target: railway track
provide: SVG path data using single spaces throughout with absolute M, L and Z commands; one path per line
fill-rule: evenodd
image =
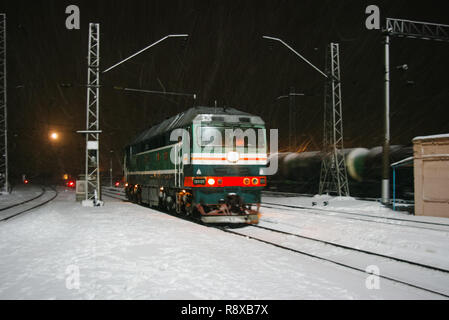
M 324 244 L 357 252 L 359 252 L 375 256 L 393 260 L 395 261 L 407 263 L 411 265 L 417 266 L 437 271 L 443 272 L 449 274 L 449 269 L 440 268 L 435 266 L 428 265 L 404 259 L 378 253 L 370 251 L 348 246 L 336 243 L 337 242 L 328 241 L 311 237 L 306 236 L 299 234 L 287 232 L 282 230 L 274 229 L 258 225 L 252 225 L 251 227 L 257 228 L 286 235 L 292 236 L 308 240 L 319 242 Z
M 108 187 L 102 187 L 101 190 L 102 190 L 102 194 L 103 196 L 107 196 L 116 199 L 121 200 L 126 202 L 128 201 L 126 198 L 125 192 L 121 189 L 114 188 Z
M 366 270 L 367 265 L 380 265 L 385 272 L 379 275 L 379 278 L 397 283 L 440 296 L 440 297 L 449 298 L 449 269 L 431 265 L 361 249 L 340 244 L 335 242 L 309 237 L 303 235 L 257 225 L 250 225 L 238 229 L 219 226 L 214 227 L 227 233 L 253 240 L 285 250 L 293 252 L 363 273 L 369 275 Z M 296 248 L 282 243 L 286 240 L 272 241 L 277 238 L 273 234 L 285 237 L 301 239 L 302 243 L 298 243 Z M 181 216 L 161 211 L 161 212 L 195 223 L 199 223 L 194 218 Z M 320 244 L 321 253 L 312 252 L 318 248 L 310 249 L 310 243 Z M 105 193 L 106 196 L 126 201 L 121 195 L 112 193 L 113 194 Z M 333 256 L 325 256 L 329 254 L 329 247 L 342 251 Z M 410 281 L 405 275 L 415 276 L 420 273 L 421 274 L 416 281 Z M 346 258 L 348 252 L 356 255 L 356 261 Z M 250 230 L 262 230 L 265 234 L 255 234 L 247 231 Z M 395 266 L 397 270 L 393 270 Z
M 261 207 L 276 209 L 287 209 L 290 211 L 304 213 L 303 210 L 307 210 L 307 213 L 312 213 L 335 217 L 352 220 L 364 221 L 374 223 L 387 224 L 391 225 L 408 227 L 420 229 L 424 229 L 445 232 L 449 232 L 449 224 L 414 220 L 382 216 L 338 210 L 334 210 L 311 207 L 304 206 L 290 205 L 266 202 L 262 202 Z
M 3 211 L 7 210 L 11 208 L 13 208 L 20 205 L 30 202 L 41 197 L 42 197 L 45 192 L 45 188 L 43 187 L 41 187 L 41 193 L 38 195 L 29 199 L 4 207 L 0 208 L 0 212 Z
M 422 229 L 427 229 L 439 231 L 449 232 L 449 224 L 436 223 L 415 221 L 415 220 L 397 218 L 364 214 L 352 212 L 333 210 L 323 209 L 311 207 L 303 206 L 297 206 L 263 202 L 261 207 L 272 208 L 276 208 L 276 206 L 289 209 L 293 209 L 292 211 L 296 211 L 294 209 L 311 210 L 316 212 L 320 212 L 334 215 L 334 213 L 340 214 L 342 218 L 377 223 L 397 225 L 401 224 L 387 221 L 405 222 L 409 222 L 417 224 L 433 225 L 438 226 L 443 226 L 448 228 L 447 230 L 415 226 L 406 224 L 402 224 L 402 226 L 407 226 Z M 104 187 L 103 186 L 102 191 L 103 195 L 117 199 L 127 201 L 125 194 L 123 190 L 117 190 L 116 188 Z M 358 216 L 365 219 L 350 217 L 346 217 L 343 215 Z M 298 194 L 281 193 L 284 195 L 287 194 L 287 195 L 298 196 Z M 369 219 L 366 218 L 374 218 L 379 220 L 375 220 Z M 281 194 L 280 192 L 275 194 Z
M 380 278 L 398 283 L 434 294 L 445 298 L 449 298 L 449 287 L 447 286 L 449 282 L 449 270 L 437 267 L 403 259 L 346 246 L 331 242 L 303 236 L 296 234 L 274 229 L 252 225 L 237 230 L 224 227 L 216 227 L 221 231 L 250 239 L 273 246 L 278 248 L 324 261 L 367 274 L 366 267 L 369 265 L 379 265 L 383 271 L 379 276 Z M 303 241 L 296 243 L 297 247 L 283 244 L 287 240 L 281 237 L 281 241 L 273 241 L 273 234 L 278 234 L 285 237 L 289 237 L 291 243 L 291 237 L 299 238 Z M 338 255 L 331 255 L 327 248 L 330 246 L 341 251 Z M 417 271 L 422 274 L 415 282 L 405 279 L 406 275 L 413 277 L 417 275 Z M 322 249 L 321 254 L 317 253 L 317 246 L 309 246 L 311 242 L 319 243 Z M 259 229 L 264 231 L 263 235 L 250 231 Z M 351 258 L 347 258 L 346 252 L 353 252 Z M 398 270 L 392 270 L 395 266 Z M 439 288 L 431 288 L 436 285 Z
M 4 222 L 23 214 L 43 206 L 53 200 L 57 197 L 58 193 L 55 188 L 50 187 L 42 187 L 42 193 L 37 196 L 10 206 L 6 207 L 0 209 L 0 222 Z M 52 192 L 53 194 L 49 194 Z
M 274 191 L 270 191 L 264 190 L 266 191 L 262 191 L 262 194 L 267 196 L 271 196 L 292 197 L 305 197 L 312 198 L 316 195 L 314 194 L 308 194 L 296 193 L 288 192 Z M 358 200 L 368 201 L 375 202 L 381 202 L 381 198 L 361 197 L 352 197 L 353 199 Z M 405 204 L 414 204 L 414 201 L 408 200 L 396 199 L 396 203 Z

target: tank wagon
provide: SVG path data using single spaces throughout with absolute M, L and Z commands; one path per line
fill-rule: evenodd
M 267 185 L 267 179 L 264 173 L 267 163 L 267 156 L 265 123 L 260 117 L 231 108 L 194 107 L 142 132 L 126 147 L 124 163 L 126 184 L 125 191 L 129 200 L 165 209 L 169 211 L 196 217 L 205 223 L 258 223 L 262 189 Z M 251 132 L 255 133 L 250 140 Z
M 318 151 L 313 152 L 291 153 L 281 153 L 270 155 L 269 160 L 273 157 L 278 157 L 279 169 L 276 175 L 283 179 L 288 180 L 306 181 L 310 179 L 316 179 L 320 172 L 323 153 Z M 382 160 L 382 147 L 375 147 L 371 149 L 361 148 L 342 149 L 345 157 L 345 162 L 349 178 L 358 182 L 374 180 L 378 180 L 381 178 Z M 399 161 L 409 156 L 413 155 L 413 151 L 411 147 L 406 147 L 393 144 L 390 148 L 390 158 L 391 162 Z
M 290 187 L 290 191 L 296 191 L 291 188 L 297 188 L 301 192 L 317 192 L 323 154 L 324 153 L 317 151 L 312 152 L 292 153 L 282 153 L 270 155 L 269 160 L 273 157 L 278 157 L 278 161 L 279 169 L 276 175 L 270 179 L 272 186 L 278 185 L 282 188 Z M 349 148 L 342 151 L 345 157 L 345 162 L 350 185 L 351 194 L 367 197 L 376 197 L 381 187 L 377 185 L 381 179 L 382 165 L 382 147 L 375 147 L 370 149 L 362 148 Z M 413 191 L 413 168 L 402 168 L 396 182 L 399 191 L 402 192 L 401 197 L 408 199 Z M 413 151 L 412 147 L 397 145 L 392 145 L 390 148 L 390 163 L 396 162 L 413 155 Z M 288 182 L 294 182 L 299 184 L 289 186 Z

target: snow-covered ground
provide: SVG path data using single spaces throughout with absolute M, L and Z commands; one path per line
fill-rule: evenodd
M 366 284 L 370 275 L 310 257 L 174 217 L 152 209 L 108 198 L 104 207 L 95 208 L 83 207 L 75 201 L 74 191 L 61 189 L 59 196 L 52 202 L 41 208 L 0 224 L 0 299 L 425 299 L 442 298 L 437 295 L 381 278 L 379 289 L 369 289 Z M 295 212 L 283 209 L 263 208 L 262 225 L 280 227 L 293 231 L 381 251 L 385 254 L 395 254 L 448 267 L 448 232 L 414 229 L 402 226 L 384 225 L 335 217 Z M 277 198 L 264 200 L 280 202 Z M 295 201 L 292 197 L 284 201 Z
M 287 205 L 301 206 L 323 210 L 334 211 L 339 211 L 363 213 L 370 215 L 375 215 L 381 217 L 389 217 L 399 219 L 410 219 L 418 221 L 422 221 L 437 222 L 449 224 L 449 219 L 437 217 L 415 216 L 403 211 L 395 211 L 382 205 L 380 202 L 364 200 L 360 200 L 350 197 L 335 197 L 327 195 L 316 195 L 312 197 L 300 196 L 291 196 L 292 194 L 288 196 L 283 196 L 280 194 L 275 196 L 268 193 L 268 195 L 264 196 L 263 201 L 269 203 L 277 203 Z

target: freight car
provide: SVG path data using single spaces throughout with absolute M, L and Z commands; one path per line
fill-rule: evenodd
M 267 163 L 266 135 L 265 124 L 260 117 L 231 108 L 195 107 L 170 118 L 138 135 L 125 149 L 125 177 L 127 184 L 125 189 L 127 197 L 133 202 L 146 204 L 189 216 L 193 216 L 205 223 L 258 223 L 262 189 L 266 186 L 267 180 L 263 173 Z

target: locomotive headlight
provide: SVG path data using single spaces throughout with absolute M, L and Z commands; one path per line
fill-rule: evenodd
M 227 159 L 229 162 L 233 162 L 234 163 L 238 161 L 240 157 L 240 154 L 238 152 L 232 151 L 227 153 Z
M 215 179 L 211 178 L 209 179 L 208 180 L 208 184 L 210 185 L 214 185 L 215 183 Z

